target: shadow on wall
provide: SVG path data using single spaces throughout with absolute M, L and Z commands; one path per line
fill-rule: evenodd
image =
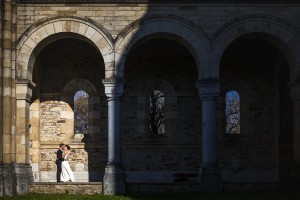
M 201 162 L 201 141 L 201 110 L 199 97 L 195 85 L 198 79 L 198 69 L 197 50 L 205 51 L 205 44 L 196 44 L 191 41 L 200 35 L 194 34 L 199 30 L 190 22 L 179 16 L 187 15 L 187 10 L 175 9 L 169 9 L 168 3 L 153 3 L 143 5 L 147 11 L 142 18 L 132 23 L 121 32 L 116 39 L 116 57 L 121 59 L 116 60 L 117 76 L 126 79 L 126 86 L 122 102 L 122 126 L 123 162 L 127 182 L 196 182 Z M 164 134 L 151 132 L 150 125 L 150 94 L 154 91 L 160 91 L 164 94 L 165 104 L 163 112 Z M 194 10 L 193 6 L 186 9 Z
M 176 179 L 172 173 L 197 172 L 200 166 L 199 154 L 201 156 L 200 136 L 201 128 L 199 122 L 201 117 L 199 98 L 195 86 L 199 75 L 197 67 L 199 63 L 196 51 L 205 51 L 206 43 L 192 43 L 199 35 L 206 36 L 201 32 L 196 34 L 192 23 L 180 17 L 186 10 L 168 10 L 168 4 L 163 5 L 150 2 L 144 4 L 140 0 L 142 9 L 146 10 L 142 17 L 125 28 L 115 39 L 116 57 L 115 74 L 116 79 L 126 79 L 126 87 L 122 104 L 123 122 L 123 162 L 130 181 L 143 181 L 151 179 L 151 181 L 172 181 Z M 33 81 L 37 86 L 34 90 L 33 100 L 31 106 L 31 132 L 32 150 L 37 151 L 39 156 L 32 155 L 32 163 L 35 171 L 40 171 L 39 181 L 54 181 L 52 174 L 55 170 L 54 159 L 58 144 L 62 142 L 69 144 L 72 149 L 69 162 L 78 180 L 87 181 L 101 181 L 108 158 L 107 157 L 107 103 L 102 81 L 105 77 L 104 72 L 104 63 L 102 55 L 85 39 L 75 34 L 62 33 L 51 36 L 53 40 L 38 54 L 33 71 Z M 65 85 L 74 80 L 88 80 L 95 88 L 90 120 L 89 133 L 82 139 L 74 137 L 74 118 L 73 113 L 74 105 L 73 98 L 76 91 L 84 90 L 81 83 L 74 84 L 71 91 L 64 91 Z M 155 137 L 149 130 L 149 95 L 143 92 L 148 88 L 163 91 L 166 95 L 166 109 L 165 134 L 161 137 Z M 178 144 L 186 144 L 187 143 L 195 144 L 188 148 L 184 145 L 178 148 Z M 166 85 L 175 92 L 168 93 Z M 120 2 L 119 6 L 129 6 Z M 168 177 L 163 180 L 159 177 Z M 177 106 L 177 101 L 182 103 Z M 142 172 L 137 176 L 137 171 Z M 46 1 L 49 3 L 58 1 Z M 162 7 L 167 9 L 162 11 Z M 180 120 L 177 116 L 181 116 Z

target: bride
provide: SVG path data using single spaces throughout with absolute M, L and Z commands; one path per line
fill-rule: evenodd
M 64 162 L 63 160 L 61 166 L 62 170 L 61 174 L 60 179 L 62 182 L 74 182 L 75 180 L 74 174 L 73 173 L 67 160 L 68 160 L 68 158 L 70 147 L 69 145 L 65 145 L 64 151 L 63 154 Z

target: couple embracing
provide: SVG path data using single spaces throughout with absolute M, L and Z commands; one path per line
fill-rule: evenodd
M 74 182 L 75 180 L 74 175 L 72 171 L 68 162 L 68 157 L 70 149 L 70 147 L 69 145 L 61 144 L 58 146 L 60 147 L 58 151 L 57 152 L 57 158 L 56 162 L 57 166 L 57 182 Z

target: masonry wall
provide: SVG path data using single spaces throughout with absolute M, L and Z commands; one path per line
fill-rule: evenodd
M 114 37 L 129 24 L 136 20 L 147 16 L 163 14 L 179 16 L 191 21 L 204 31 L 210 38 L 224 25 L 235 18 L 238 17 L 254 14 L 259 15 L 266 15 L 275 16 L 289 22 L 299 29 L 300 25 L 298 19 L 299 14 L 297 6 L 283 6 L 280 4 L 264 4 L 262 3 L 258 6 L 251 3 L 233 5 L 231 4 L 209 4 L 175 4 L 171 6 L 168 4 L 154 4 L 150 5 L 144 4 L 95 4 L 79 5 L 77 4 L 68 6 L 68 4 L 34 4 L 34 7 L 30 4 L 18 4 L 17 14 L 18 16 L 18 37 L 30 26 L 34 23 L 44 18 L 56 16 L 70 16 L 87 17 L 103 27 L 111 33 Z
M 93 129 L 88 129 L 91 130 L 88 135 L 74 134 L 74 114 L 69 104 L 63 101 L 53 100 L 40 102 L 36 101 L 31 104 L 30 111 L 30 121 L 31 129 L 29 138 L 31 146 L 30 150 L 31 164 L 33 168 L 34 180 L 37 182 L 56 182 L 56 153 L 61 142 L 69 145 L 71 149 L 68 161 L 74 173 L 77 182 L 81 182 L 98 181 L 102 180 L 103 174 L 103 170 L 107 161 L 107 149 L 105 144 L 106 142 L 101 135 Z M 90 113 L 94 113 L 91 110 Z
M 160 77 L 168 82 L 175 92 L 167 97 L 170 99 L 167 122 L 170 128 L 165 138 L 150 138 L 147 129 L 147 115 L 148 97 L 144 92 L 148 86 L 145 80 L 150 81 L 161 75 L 155 72 L 151 73 L 144 68 L 138 69 L 145 62 L 134 60 L 140 56 L 137 52 L 133 52 L 132 65 L 128 64 L 126 77 L 127 84 L 123 100 L 123 162 L 127 175 L 128 181 L 175 181 L 174 174 L 179 172 L 184 173 L 188 172 L 197 174 L 201 165 L 201 102 L 194 86 L 197 81 L 197 69 L 194 62 L 192 67 L 185 71 L 173 72 L 171 67 L 166 68 L 167 73 Z M 151 5 L 143 4 L 89 4 L 85 5 L 51 4 L 18 4 L 17 13 L 17 36 L 21 36 L 27 28 L 42 19 L 58 16 L 70 16 L 87 17 L 106 29 L 115 38 L 129 24 L 144 17 L 156 15 L 174 15 L 179 16 L 193 23 L 207 34 L 209 38 L 213 38 L 220 28 L 237 17 L 242 17 L 250 14 L 275 16 L 290 23 L 298 29 L 300 25 L 297 19 L 300 14 L 297 7 L 265 4 L 257 6 L 250 4 L 239 4 L 234 6 L 229 4 L 176 4 L 172 5 L 158 4 Z M 98 105 L 100 114 L 101 131 L 95 133 L 96 142 L 74 141 L 73 138 L 71 109 L 61 99 L 44 102 L 40 102 L 37 110 L 36 125 L 32 127 L 35 131 L 32 144 L 32 162 L 36 164 L 37 181 L 54 181 L 55 165 L 55 152 L 60 142 L 67 141 L 72 144 L 73 148 L 70 163 L 73 170 L 79 174 L 83 173 L 95 172 L 98 177 L 102 177 L 107 158 L 107 136 L 107 127 L 103 121 L 108 120 L 105 116 L 107 108 L 103 91 L 96 94 L 103 97 Z M 262 80 L 253 80 L 250 84 L 257 93 L 249 98 L 251 102 L 258 102 L 254 105 L 249 102 L 249 107 L 254 106 L 250 114 L 252 118 L 249 134 L 250 136 L 242 139 L 232 140 L 224 138 L 219 131 L 219 158 L 225 181 L 275 181 L 276 169 L 275 164 L 276 154 L 274 146 L 274 133 L 272 129 L 273 106 L 272 95 L 265 95 L 273 92 L 270 85 L 263 91 L 256 91 Z M 46 83 L 41 87 L 43 93 L 49 93 L 53 90 L 60 93 L 67 81 L 62 78 L 57 78 L 60 74 L 58 69 L 54 70 L 49 65 L 47 69 L 56 71 L 57 75 L 48 79 L 64 82 L 59 84 L 55 81 Z M 67 75 L 71 68 L 65 68 L 62 76 Z M 187 63 L 183 61 L 179 66 L 185 68 Z M 60 120 L 68 112 L 67 120 Z M 236 174 L 235 167 L 238 166 L 240 173 Z M 149 49 L 141 53 L 151 53 Z M 74 76 L 66 76 L 70 81 Z M 63 127 L 67 129 L 67 132 L 63 131 Z M 185 61 L 191 61 L 191 57 Z M 87 174 L 85 180 L 92 180 L 87 178 Z M 37 151 L 39 156 L 35 156 Z

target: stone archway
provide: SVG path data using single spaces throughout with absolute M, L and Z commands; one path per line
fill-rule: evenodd
M 237 18 L 228 23 L 216 32 L 212 39 L 212 62 L 211 66 L 213 71 L 215 72 L 214 77 L 218 78 L 219 67 L 222 56 L 225 50 L 233 41 L 241 36 L 251 33 L 263 33 L 266 35 L 263 39 L 269 42 L 274 45 L 283 52 L 289 64 L 291 77 L 292 80 L 299 76 L 299 71 L 297 67 L 300 63 L 299 55 L 300 51 L 300 34 L 296 29 L 292 27 L 286 22 L 282 20 L 275 17 L 269 16 L 251 15 Z
M 36 57 L 41 50 L 50 43 L 58 39 L 64 38 L 66 37 L 65 33 L 74 33 L 80 35 L 85 40 L 97 48 L 102 55 L 107 73 L 113 63 L 113 41 L 112 37 L 108 34 L 106 30 L 98 25 L 89 20 L 75 17 L 54 17 L 54 18 L 42 20 L 31 26 L 20 38 L 17 45 L 17 78 L 24 80 L 32 80 L 32 70 Z M 58 35 L 50 40 L 47 40 L 48 37 L 55 34 Z
M 280 139 L 281 123 L 280 119 L 283 118 L 280 106 L 282 106 L 279 99 L 284 94 L 286 99 L 283 100 L 288 104 L 292 104 L 290 98 L 290 94 L 295 98 L 293 105 L 289 105 L 287 111 L 290 115 L 285 114 L 287 121 L 294 121 L 293 128 L 288 127 L 287 130 L 294 129 L 290 131 L 294 136 L 294 159 L 299 159 L 298 148 L 299 150 L 299 129 L 298 122 L 295 120 L 299 114 L 296 108 L 298 96 L 293 94 L 287 87 L 287 84 L 292 90 L 296 91 L 299 90 L 297 85 L 291 85 L 299 76 L 299 65 L 300 61 L 298 55 L 300 51 L 300 36 L 299 32 L 284 21 L 275 17 L 258 15 L 239 17 L 233 20 L 224 26 L 216 33 L 212 39 L 212 63 L 211 67 L 213 67 L 215 72 L 214 76 L 219 79 L 220 74 L 221 60 L 227 48 L 236 41 L 241 41 L 246 38 L 249 39 L 258 39 L 262 42 L 266 42 L 273 46 L 280 54 L 279 56 L 284 62 L 286 70 L 285 73 L 277 74 L 276 79 L 284 78 L 284 84 L 275 83 L 275 81 L 272 89 L 276 89 L 279 91 L 279 89 L 274 87 L 282 87 L 281 91 L 275 97 L 275 101 L 271 115 L 274 118 L 272 130 L 273 136 L 270 140 L 274 140 L 274 147 L 272 147 L 275 155 L 274 158 L 274 163 L 278 165 L 280 157 Z M 275 166 L 273 176 L 275 181 L 278 181 L 278 173 L 280 166 Z M 267 75 L 272 75 L 271 70 Z M 267 60 L 266 57 L 259 60 Z M 279 65 L 277 62 L 273 65 Z M 261 71 L 257 71 L 257 73 L 261 73 Z M 223 81 L 225 79 L 221 77 Z
M 76 79 L 67 83 L 63 89 L 63 93 L 64 95 L 62 98 L 63 101 L 68 102 L 74 112 L 75 108 L 74 95 L 80 90 L 81 90 L 88 94 L 88 112 L 92 112 L 88 115 L 88 125 L 89 123 L 88 129 L 89 127 L 88 133 L 90 133 L 86 135 L 80 134 L 75 134 L 74 132 L 72 136 L 74 141 L 80 141 L 84 140 L 84 136 L 86 141 L 87 135 L 90 139 L 88 140 L 95 140 L 95 136 L 93 130 L 94 129 L 100 130 L 99 124 L 98 126 L 94 125 L 94 121 L 100 121 L 100 117 L 99 114 L 93 113 L 95 112 L 94 110 L 97 105 L 100 101 L 97 91 L 97 88 L 89 80 L 83 79 Z M 75 121 L 75 117 L 74 115 L 74 119 Z
M 42 50 L 51 43 L 61 39 L 70 38 L 82 40 L 88 43 L 96 49 L 102 56 L 105 68 L 108 68 L 108 72 L 113 63 L 113 51 L 112 38 L 106 31 L 106 30 L 89 20 L 75 17 L 56 17 L 48 19 L 42 20 L 32 25 L 20 38 L 17 45 L 17 56 L 16 65 L 17 63 L 16 75 L 18 80 L 16 84 L 17 108 L 17 134 L 22 134 L 25 130 L 25 141 L 23 145 L 26 153 L 25 163 L 30 163 L 29 150 L 29 146 L 25 144 L 29 143 L 28 137 L 30 129 L 28 122 L 29 122 L 29 109 L 30 99 L 32 95 L 32 88 L 36 85 L 33 82 L 33 69 L 36 59 Z
M 198 27 L 191 22 L 177 16 L 167 15 L 161 15 L 157 16 L 146 17 L 141 20 L 136 21 L 131 24 L 124 29 L 118 36 L 115 43 L 116 55 L 115 54 L 116 70 L 117 72 L 116 77 L 123 78 L 124 66 L 127 55 L 132 47 L 141 39 L 147 36 L 154 34 L 168 34 L 168 38 L 175 36 L 174 40 L 175 40 L 183 45 L 190 51 L 194 58 L 196 62 L 198 69 L 198 78 L 200 79 L 206 72 L 203 71 L 205 65 L 208 65 L 208 63 L 210 44 L 207 35 Z
M 175 125 L 179 123 L 179 115 L 184 115 L 185 111 L 194 116 L 193 112 L 199 113 L 199 98 L 196 90 L 194 86 L 198 78 L 198 70 L 200 65 L 196 63 L 197 56 L 194 47 L 191 46 L 189 39 L 188 34 L 193 35 L 201 40 L 200 34 L 195 33 L 199 29 L 193 30 L 182 27 L 186 26 L 190 28 L 189 24 L 182 25 L 178 18 L 173 23 L 174 18 L 165 18 L 160 21 L 155 19 L 146 23 L 136 27 L 136 34 L 138 38 L 133 37 L 124 50 L 125 62 L 123 59 L 125 66 L 121 66 L 122 64 L 118 63 L 117 68 L 123 73 L 126 80 L 127 88 L 122 99 L 126 108 L 130 105 L 130 102 L 137 102 L 137 106 L 130 108 L 131 112 L 138 113 L 135 120 L 129 118 L 129 115 L 124 114 L 124 121 L 123 131 L 126 138 L 134 136 L 139 138 L 139 142 L 148 146 L 147 150 L 143 150 L 137 151 L 147 156 L 137 159 L 143 164 L 134 169 L 130 166 L 135 166 L 134 161 L 128 158 L 139 155 L 129 149 L 134 148 L 134 141 L 132 147 L 125 147 L 124 152 L 126 171 L 128 175 L 128 181 L 148 181 L 150 176 L 152 181 L 160 181 L 160 177 L 167 177 L 164 181 L 172 181 L 178 179 L 176 172 L 180 170 L 185 171 L 193 170 L 186 165 L 186 162 L 182 162 L 171 169 L 167 168 L 164 159 L 159 163 L 151 162 L 152 159 L 143 159 L 156 153 L 160 157 L 180 155 L 198 155 L 189 159 L 196 165 L 199 163 L 200 145 L 195 144 L 194 148 L 181 147 L 179 148 L 174 148 L 176 138 L 188 134 L 182 127 Z M 165 132 L 161 135 L 151 131 L 149 119 L 152 101 L 150 101 L 150 96 L 155 90 L 164 95 L 163 101 L 166 108 L 163 111 L 165 114 L 163 127 Z M 191 105 L 193 111 L 181 110 L 179 104 L 187 100 L 196 103 Z M 189 135 L 188 139 L 183 137 L 181 141 L 189 140 L 193 142 L 200 136 L 195 132 L 191 131 L 194 134 Z M 199 44 L 197 48 L 203 51 L 208 50 L 209 46 L 203 43 Z M 129 128 L 128 124 L 133 124 L 138 127 L 137 130 L 130 131 L 130 135 L 127 135 Z M 196 122 L 190 130 L 200 130 L 200 123 Z M 131 178 L 134 173 L 140 173 L 138 179 Z M 187 119 L 193 121 L 199 120 L 191 117 Z M 118 47 L 122 48 L 122 42 L 119 41 Z M 126 37 L 129 39 L 132 32 L 129 32 Z M 185 91 L 184 96 L 179 91 Z M 162 145 L 168 143 L 168 147 Z M 158 152 L 157 149 L 164 149 Z M 157 26 L 153 25 L 157 22 Z

